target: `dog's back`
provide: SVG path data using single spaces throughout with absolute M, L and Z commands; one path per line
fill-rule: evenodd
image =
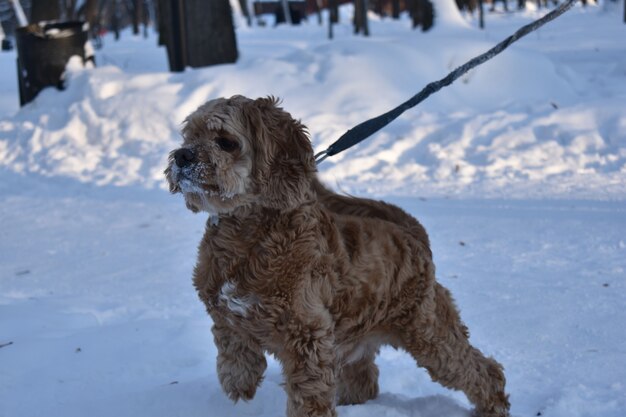
M 313 187 L 316 192 L 320 202 L 330 211 L 337 214 L 364 217 L 375 218 L 393 223 L 403 228 L 421 244 L 432 259 L 432 254 L 428 235 L 424 227 L 413 217 L 398 207 L 381 201 L 344 195 L 337 194 L 327 188 L 316 178 L 313 182 Z

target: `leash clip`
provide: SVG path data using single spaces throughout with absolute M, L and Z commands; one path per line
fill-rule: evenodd
M 318 153 L 314 156 L 316 164 L 317 166 L 327 158 L 329 157 L 328 150 L 328 149 L 325 150 Z

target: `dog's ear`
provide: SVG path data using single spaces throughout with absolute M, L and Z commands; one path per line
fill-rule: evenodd
M 244 111 L 249 127 L 254 155 L 253 177 L 255 178 L 260 204 L 266 207 L 285 209 L 296 207 L 310 197 L 312 180 L 315 176 L 316 168 L 313 150 L 305 128 L 300 122 L 293 119 L 290 114 L 278 107 L 278 100 L 272 97 L 258 99 L 248 103 Z

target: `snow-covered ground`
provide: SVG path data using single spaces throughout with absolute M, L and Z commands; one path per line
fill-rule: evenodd
M 180 198 L 165 193 L 162 172 L 167 152 L 178 144 L 178 129 L 183 118 L 205 100 L 222 95 L 281 96 L 285 108 L 308 125 L 315 147 L 320 151 L 355 124 L 386 111 L 542 13 L 532 10 L 522 13 L 486 15 L 486 31 L 477 30 L 475 20 L 449 12 L 440 14 L 440 24 L 432 33 L 411 32 L 408 21 L 373 20 L 371 39 L 354 37 L 348 24 L 337 26 L 333 42 L 313 20 L 299 28 L 237 28 L 241 57 L 237 64 L 171 74 L 154 38 L 146 40 L 125 34 L 120 43 L 106 38 L 96 69 L 71 71 L 67 91 L 46 90 L 31 104 L 18 111 L 14 53 L 0 53 L 0 417 L 163 416 L 281 416 L 286 403 L 278 363 L 270 361 L 265 381 L 253 402 L 232 405 L 221 392 L 215 373 L 215 349 L 210 332 L 211 323 L 193 290 L 190 277 L 205 217 L 187 212 Z M 409 112 L 365 143 L 321 164 L 321 175 L 333 186 L 352 193 L 381 196 L 407 209 L 424 223 L 431 235 L 439 279 L 454 293 L 476 346 L 505 365 L 514 416 L 623 417 L 626 413 L 626 85 L 626 26 L 622 22 L 622 5 L 610 3 L 600 6 L 576 8 Z M 404 353 L 385 348 L 377 359 L 381 369 L 381 397 L 364 405 L 338 408 L 341 417 L 371 416 L 468 417 L 471 409 L 463 396 L 440 387 Z

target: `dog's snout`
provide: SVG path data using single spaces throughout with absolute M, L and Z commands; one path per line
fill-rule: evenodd
M 182 148 L 177 150 L 174 154 L 174 158 L 177 166 L 181 168 L 189 165 L 196 160 L 196 156 L 194 152 L 187 148 Z

